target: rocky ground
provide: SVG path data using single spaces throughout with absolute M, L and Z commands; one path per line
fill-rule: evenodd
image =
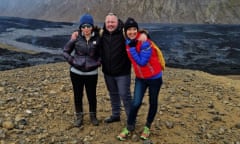
M 166 69 L 164 75 L 164 82 L 159 97 L 159 103 L 158 112 L 151 130 L 151 136 L 149 141 L 143 141 L 138 138 L 145 122 L 148 107 L 147 94 L 146 95 L 138 115 L 137 128 L 134 134 L 125 142 L 120 142 L 115 138 L 124 126 L 126 118 L 123 111 L 121 122 L 110 124 L 103 123 L 104 118 L 110 115 L 111 111 L 109 97 L 103 79 L 103 75 L 99 71 L 99 80 L 97 88 L 98 112 L 98 117 L 101 122 L 99 126 L 92 126 L 89 121 L 88 108 L 86 97 L 84 97 L 84 106 L 86 114 L 84 118 L 84 125 L 81 129 L 73 127 L 74 116 L 73 95 L 69 77 L 68 64 L 60 62 L 60 63 L 41 65 L 30 67 L 4 71 L 0 72 L 0 93 L 1 97 L 0 102 L 0 144 L 32 144 L 40 143 L 43 144 L 49 143 L 60 144 L 113 144 L 120 143 L 129 144 L 150 143 L 150 141 L 155 144 L 240 144 L 240 140 L 239 136 L 240 130 L 240 81 L 231 79 L 225 77 L 212 75 L 199 71 L 170 68 Z M 132 83 L 132 91 L 134 85 Z

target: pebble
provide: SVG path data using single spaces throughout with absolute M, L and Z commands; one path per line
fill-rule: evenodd
M 5 121 L 2 123 L 2 127 L 8 129 L 9 130 L 14 128 L 14 123 L 11 121 Z

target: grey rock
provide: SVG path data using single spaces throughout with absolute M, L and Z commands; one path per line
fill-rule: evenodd
M 240 129 L 240 123 L 238 123 L 234 126 L 239 129 Z
M 165 124 L 168 129 L 172 129 L 174 127 L 174 123 L 170 121 L 166 121 Z

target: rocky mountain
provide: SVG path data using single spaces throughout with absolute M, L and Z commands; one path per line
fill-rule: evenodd
M 110 11 L 116 13 L 120 17 L 125 20 L 129 16 L 135 17 L 139 22 L 170 23 L 210 23 L 233 24 L 240 24 L 240 0 L 130 0 L 132 1 L 126 0 L 76 0 L 23 0 L 25 1 L 17 0 L 0 0 L 0 16 L 9 16 L 29 18 L 43 19 L 53 21 L 77 21 L 80 15 L 86 12 L 90 12 L 95 17 L 96 21 L 101 22 L 106 14 Z

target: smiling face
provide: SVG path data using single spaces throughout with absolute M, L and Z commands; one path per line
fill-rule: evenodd
M 137 37 L 138 29 L 135 27 L 131 27 L 127 29 L 126 34 L 129 39 L 135 39 Z
M 92 25 L 88 24 L 84 24 L 81 26 L 81 30 L 85 36 L 90 36 L 92 31 Z
M 110 32 L 112 32 L 117 29 L 118 25 L 118 19 L 116 15 L 107 15 L 105 21 L 105 25 L 106 29 Z

